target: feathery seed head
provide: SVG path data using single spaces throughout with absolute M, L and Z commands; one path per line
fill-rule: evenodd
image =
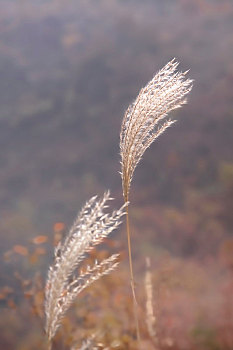
M 178 62 L 173 59 L 162 68 L 145 87 L 141 89 L 137 98 L 128 108 L 123 119 L 120 136 L 121 171 L 124 200 L 128 201 L 130 186 L 134 171 L 145 151 L 152 143 L 159 136 L 176 121 L 165 119 L 170 111 L 180 107 L 186 103 L 185 96 L 189 93 L 192 88 L 192 80 L 185 78 L 187 72 L 176 72 Z
M 121 218 L 125 213 L 124 211 L 125 205 L 110 214 L 103 212 L 107 208 L 106 204 L 110 199 L 110 193 L 106 192 L 102 198 L 98 200 L 96 197 L 91 198 L 85 205 L 77 217 L 68 234 L 64 241 L 55 248 L 55 253 L 54 264 L 49 268 L 47 282 L 45 290 L 45 306 L 46 324 L 45 329 L 50 341 L 55 335 L 60 325 L 61 320 L 76 297 L 80 292 L 96 280 L 114 270 L 118 264 L 118 255 L 114 254 L 101 262 L 96 261 L 93 266 L 89 266 L 76 277 L 75 271 L 77 267 L 85 258 L 85 254 L 91 250 L 93 246 L 98 244 L 107 236 L 121 224 Z

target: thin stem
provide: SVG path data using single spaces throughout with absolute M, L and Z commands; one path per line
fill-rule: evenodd
M 53 342 L 49 341 L 48 346 L 48 350 L 52 350 L 52 343 Z
M 127 231 L 128 251 L 129 261 L 130 277 L 130 281 L 133 298 L 134 314 L 135 321 L 136 327 L 137 339 L 139 346 L 139 350 L 141 347 L 141 341 L 139 325 L 138 312 L 138 307 L 135 290 L 135 284 L 134 277 L 132 260 L 131 245 L 130 227 L 129 218 L 129 213 L 128 204 L 126 207 L 126 225 Z
M 57 348 L 55 339 L 53 337 L 52 339 L 48 340 L 48 350 L 55 350 Z

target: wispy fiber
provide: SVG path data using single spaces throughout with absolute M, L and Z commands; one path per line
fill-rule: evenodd
M 124 206 L 110 214 L 104 212 L 107 207 L 106 202 L 111 200 L 109 192 L 106 192 L 102 198 L 98 200 L 96 197 L 91 198 L 86 204 L 81 211 L 70 230 L 64 242 L 59 243 L 55 250 L 54 264 L 49 269 L 45 295 L 45 304 L 46 324 L 45 329 L 50 343 L 60 325 L 62 318 L 74 300 L 81 291 L 102 276 L 107 274 L 115 268 L 118 264 L 118 255 L 114 254 L 101 262 L 96 262 L 93 266 L 89 266 L 77 276 L 75 273 L 79 264 L 84 260 L 85 254 L 91 250 L 93 246 L 98 244 L 109 234 L 118 227 L 121 222 L 121 218 L 124 214 Z
M 145 87 L 141 89 L 137 98 L 128 108 L 123 119 L 120 136 L 121 167 L 123 192 L 126 201 L 128 201 L 130 186 L 134 171 L 145 151 L 152 143 L 159 136 L 176 121 L 166 118 L 169 112 L 182 106 L 186 101 L 185 96 L 189 93 L 192 88 L 192 80 L 186 78 L 186 72 L 176 72 L 178 63 L 173 59 L 159 71 L 149 83 Z

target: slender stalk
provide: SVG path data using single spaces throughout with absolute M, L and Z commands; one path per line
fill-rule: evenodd
M 127 203 L 126 210 L 126 223 L 127 235 L 128 249 L 129 263 L 130 277 L 130 281 L 133 299 L 133 304 L 135 323 L 136 327 L 137 339 L 139 347 L 140 350 L 141 348 L 141 341 L 139 325 L 138 310 L 138 306 L 136 297 L 135 286 L 134 276 L 133 269 L 132 259 L 131 240 L 130 230 L 129 215 L 129 210 L 128 205 Z M 125 201 L 128 202 L 128 200 Z
M 49 340 L 48 345 L 48 350 L 52 350 L 52 341 Z

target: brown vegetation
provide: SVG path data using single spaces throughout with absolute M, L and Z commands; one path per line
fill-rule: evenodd
M 64 237 L 65 227 L 75 215 L 76 209 L 95 193 L 102 193 L 105 188 L 111 188 L 119 207 L 121 192 L 118 167 L 117 147 L 122 113 L 156 69 L 175 56 L 183 64 L 181 71 L 190 68 L 195 84 L 189 104 L 179 112 L 179 122 L 162 137 L 154 150 L 145 154 L 142 167 L 138 167 L 131 196 L 131 229 L 133 233 L 133 254 L 141 334 L 146 350 L 154 349 L 155 343 L 146 324 L 145 264 L 144 257 L 150 255 L 154 310 L 156 318 L 157 343 L 162 350 L 229 350 L 233 348 L 232 221 L 233 204 L 232 123 L 232 27 L 233 6 L 231 0 L 216 1 L 200 0 L 150 1 L 111 0 L 89 1 L 40 0 L 19 2 L 4 0 L 0 6 L 0 165 L 1 250 L 0 321 L 0 347 L 6 350 L 47 349 L 44 331 L 44 283 L 55 245 Z M 100 249 L 89 253 L 87 263 L 92 265 L 96 259 L 103 261 L 110 253 L 120 252 L 122 261 L 118 269 L 83 293 L 63 320 L 63 327 L 58 331 L 55 347 L 60 350 L 69 349 L 74 342 L 78 347 L 98 331 L 95 341 L 102 348 L 124 350 L 137 348 L 128 278 L 125 233 L 122 227 L 119 235 L 105 241 Z

